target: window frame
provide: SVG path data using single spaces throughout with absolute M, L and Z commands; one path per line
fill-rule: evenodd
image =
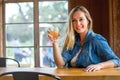
M 10 3 L 25 2 L 33 2 L 34 11 L 33 14 L 34 12 L 33 16 L 34 16 L 33 22 L 33 26 L 38 26 L 38 27 L 34 27 L 34 47 L 33 45 L 34 51 L 34 60 L 35 64 L 34 62 L 34 67 L 40 67 L 40 58 L 39 49 L 44 46 L 40 46 L 39 43 L 39 35 L 41 35 L 37 33 L 39 33 L 39 25 L 41 23 L 45 23 L 43 22 L 39 22 L 39 2 L 42 1 L 57 1 L 55 0 L 4 0 L 3 5 L 3 48 L 4 46 L 3 51 L 3 55 L 6 56 L 5 54 L 6 52 L 6 48 L 10 48 L 11 47 L 6 47 L 6 42 L 5 31 L 6 33 L 5 28 L 5 24 L 6 26 L 5 19 L 5 13 L 4 15 L 5 11 L 5 5 L 6 3 Z M 67 23 L 63 21 L 64 22 L 44 22 L 47 23 Z M 9 24 L 20 24 L 18 23 L 6 23 Z M 59 1 L 69 1 L 67 0 L 56 0 Z M 30 24 L 28 23 L 24 22 L 26 23 L 24 24 Z M 30 47 L 32 46 L 27 46 Z

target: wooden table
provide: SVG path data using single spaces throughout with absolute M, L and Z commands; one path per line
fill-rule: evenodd
M 84 72 L 84 69 L 82 68 L 61 68 L 63 69 L 55 68 L 0 68 L 0 73 L 12 71 L 31 71 L 44 72 L 54 74 L 59 76 L 63 79 L 61 80 L 120 80 L 120 67 L 116 68 L 112 68 L 104 69 L 98 71 L 92 72 Z M 9 74 L 9 76 L 1 77 L 0 80 L 12 80 L 12 78 Z M 48 79 L 48 77 L 42 77 L 40 76 L 42 79 L 39 80 L 55 80 L 53 79 Z

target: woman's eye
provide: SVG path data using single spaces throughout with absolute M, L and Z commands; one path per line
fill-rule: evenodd
M 75 22 L 75 20 L 72 20 L 72 22 Z
M 81 22 L 83 19 L 80 19 Z

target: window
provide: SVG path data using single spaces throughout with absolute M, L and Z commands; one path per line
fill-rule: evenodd
M 36 66 L 45 67 L 55 67 L 55 63 L 54 63 L 52 47 L 51 43 L 48 39 L 47 36 L 47 32 L 49 28 L 54 28 L 54 29 L 59 31 L 61 36 L 60 35 L 59 42 L 60 42 L 65 38 L 61 35 L 64 35 L 65 31 L 65 25 L 67 20 L 68 14 L 68 1 L 66 0 L 56 0 L 58 1 L 50 0 L 44 0 L 46 1 L 41 0 L 37 1 L 37 0 L 29 2 L 29 0 L 26 2 L 24 2 L 24 0 L 21 1 L 23 2 L 14 2 L 14 0 L 7 0 L 9 1 L 5 1 L 5 23 L 4 27 L 5 39 L 5 52 L 6 57 L 9 57 L 17 59 L 21 64 L 21 66 L 26 67 L 32 67 Z M 60 48 L 62 45 L 63 44 L 60 44 Z M 10 65 L 12 64 L 11 62 Z

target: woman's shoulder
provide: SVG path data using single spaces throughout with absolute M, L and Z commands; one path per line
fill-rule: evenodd
M 106 41 L 105 37 L 104 37 L 100 34 L 94 32 L 90 30 L 89 30 L 86 36 L 85 42 L 89 42 L 93 41 L 91 42 L 98 41 Z
M 89 41 L 95 45 L 95 44 L 99 45 L 97 44 L 106 44 L 107 42 L 106 38 L 100 34 L 94 33 L 90 36 L 92 36 L 92 39 Z
M 94 33 L 92 35 L 93 38 L 91 39 L 95 40 L 102 41 L 100 40 L 106 41 L 106 38 L 100 34 Z
M 100 34 L 94 33 L 95 34 L 91 36 L 93 36 L 89 43 L 95 48 L 98 47 L 99 49 L 102 48 L 106 48 L 107 45 L 108 47 L 108 43 L 105 37 Z

